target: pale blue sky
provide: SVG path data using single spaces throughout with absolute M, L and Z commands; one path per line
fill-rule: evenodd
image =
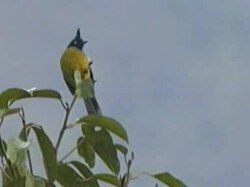
M 90 0 L 33 1 L 29 0 L 17 1 L 1 1 L 0 12 L 0 70 L 1 90 L 11 87 L 32 88 L 30 87 L 58 89 L 66 100 L 70 100 L 70 95 L 63 82 L 59 67 L 60 56 L 70 40 L 74 37 L 77 27 L 81 28 L 84 38 L 89 41 L 85 48 L 86 53 L 94 60 L 93 69 L 97 80 L 96 89 L 96 94 L 105 115 L 113 117 L 122 123 L 130 136 L 131 149 L 135 150 L 136 158 L 134 165 L 134 172 L 148 171 L 154 173 L 160 171 L 168 171 L 184 181 L 189 187 L 222 187 L 244 186 L 249 183 L 250 173 L 250 151 L 248 143 L 250 132 L 249 120 L 250 106 L 250 86 L 249 82 L 250 74 L 250 11 L 250 1 L 244 0 L 211 0 L 207 1 L 197 0 L 158 0 L 152 1 L 148 0 L 126 1 L 108 0 L 104 1 Z M 58 133 L 57 130 L 61 122 L 62 110 L 56 102 L 44 100 L 34 101 L 29 100 L 17 103 L 22 105 L 27 112 L 28 121 L 34 121 L 44 125 L 49 134 L 55 138 Z M 9 125 L 4 127 L 6 138 L 15 135 L 16 118 L 8 120 Z M 132 187 L 139 186 L 153 186 L 154 182 L 144 177 L 130 184 Z M 72 120 L 82 115 L 82 104 L 79 100 L 75 108 Z M 67 140 L 73 140 L 69 132 L 64 145 L 70 145 Z

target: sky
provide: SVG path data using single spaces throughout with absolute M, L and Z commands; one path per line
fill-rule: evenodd
M 59 64 L 60 57 L 69 42 L 75 35 L 76 29 L 80 28 L 84 38 L 89 41 L 84 50 L 94 62 L 93 69 L 96 79 L 96 95 L 104 114 L 121 122 L 128 132 L 131 150 L 136 154 L 132 172 L 136 175 L 144 171 L 152 173 L 167 171 L 179 178 L 190 187 L 243 186 L 249 184 L 250 172 L 250 151 L 248 144 L 250 133 L 249 119 L 250 105 L 250 62 L 250 11 L 250 1 L 244 0 L 191 0 L 187 1 L 159 0 L 152 1 L 148 0 L 127 1 L 115 0 L 98 1 L 94 0 L 16 1 L 2 0 L 0 8 L 0 91 L 11 87 L 28 88 L 35 87 L 39 89 L 49 88 L 59 90 L 66 102 L 72 99 L 63 81 Z M 63 110 L 57 101 L 41 99 L 20 101 L 15 105 L 23 106 L 28 120 L 42 124 L 50 136 L 55 139 L 62 122 Z M 17 116 L 8 119 L 2 130 L 5 138 L 9 138 L 17 135 L 19 122 Z M 144 186 L 154 186 L 155 181 L 143 176 L 131 183 L 131 187 Z M 71 122 L 84 114 L 82 103 L 78 100 L 71 117 Z M 77 129 L 66 134 L 63 147 L 68 147 L 77 133 Z M 38 169 L 37 174 L 42 172 Z

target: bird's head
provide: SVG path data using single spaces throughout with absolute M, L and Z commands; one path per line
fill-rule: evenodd
M 82 50 L 83 46 L 88 42 L 86 41 L 85 41 L 81 38 L 80 33 L 80 29 L 78 29 L 76 33 L 76 35 L 74 39 L 69 43 L 68 48 L 73 47 L 75 47 L 81 50 Z

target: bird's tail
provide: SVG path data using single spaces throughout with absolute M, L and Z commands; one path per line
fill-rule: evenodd
M 102 115 L 102 112 L 97 101 L 95 97 L 92 98 L 84 99 L 84 104 L 85 102 L 86 109 L 89 115 L 90 114 L 97 114 Z

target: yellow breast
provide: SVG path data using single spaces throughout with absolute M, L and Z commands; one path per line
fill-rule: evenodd
M 80 72 L 81 72 L 82 79 L 89 79 L 90 77 L 89 63 L 90 63 L 88 58 L 85 54 L 85 53 L 78 49 L 73 47 L 71 47 L 64 52 L 61 58 L 61 69 L 64 75 L 71 79 L 74 79 L 74 71 L 77 70 Z

